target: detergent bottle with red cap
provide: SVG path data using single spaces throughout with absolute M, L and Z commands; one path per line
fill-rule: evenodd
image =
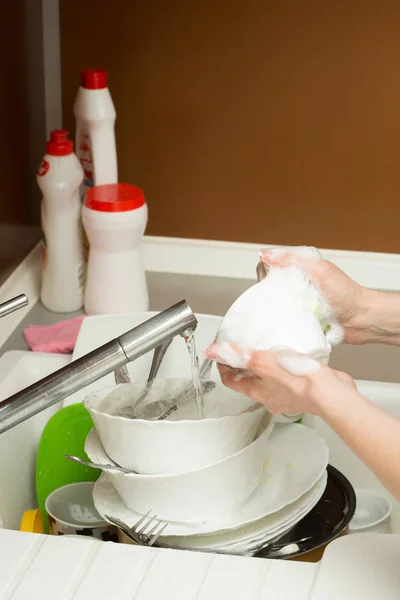
M 85 309 L 88 314 L 124 313 L 146 311 L 150 307 L 145 273 L 140 250 L 140 245 L 147 224 L 148 212 L 144 194 L 140 188 L 124 183 L 94 186 L 87 192 L 82 209 L 82 220 L 90 246 L 87 269 L 85 296 Z
M 82 202 L 88 189 L 96 185 L 111 184 L 118 182 L 117 156 L 116 150 L 115 127 L 116 112 L 110 92 L 107 86 L 107 74 L 105 70 L 100 68 L 86 68 L 81 71 L 80 84 L 73 108 L 76 122 L 76 152 L 84 170 L 84 180 L 81 190 L 81 196 Z
M 46 151 L 37 173 L 37 181 L 42 193 L 41 211 L 42 239 L 42 255 L 43 259 L 42 276 L 41 299 L 45 307 L 54 312 L 72 312 L 80 309 L 83 305 L 84 270 L 80 196 L 79 189 L 83 180 L 83 170 L 79 161 L 73 150 L 73 143 L 68 138 L 68 132 L 64 130 L 53 130 L 50 134 L 50 139 L 46 144 Z

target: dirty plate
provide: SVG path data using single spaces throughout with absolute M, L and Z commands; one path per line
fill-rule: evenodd
M 313 487 L 322 476 L 328 463 L 329 452 L 325 441 L 314 431 L 300 424 L 276 425 L 270 436 L 266 451 L 263 476 L 258 486 L 251 496 L 241 505 L 224 512 L 211 520 L 193 523 L 170 522 L 166 531 L 167 536 L 182 536 L 206 534 L 237 529 L 279 511 L 300 498 Z M 105 474 L 103 474 L 96 484 L 94 490 L 94 500 L 97 510 L 103 517 L 108 514 L 119 519 L 131 527 L 137 522 L 141 515 L 127 508 Z

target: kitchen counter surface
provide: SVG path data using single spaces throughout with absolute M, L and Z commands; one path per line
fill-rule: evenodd
M 212 276 L 208 277 L 195 275 L 151 272 L 147 274 L 150 299 L 150 310 L 163 310 L 183 299 L 187 301 L 194 312 L 212 314 L 223 315 L 235 299 L 253 283 L 249 280 Z M 28 350 L 23 334 L 23 329 L 29 325 L 48 325 L 83 314 L 83 310 L 72 313 L 53 313 L 48 310 L 37 300 L 12 333 L 1 347 L 1 353 L 10 350 Z

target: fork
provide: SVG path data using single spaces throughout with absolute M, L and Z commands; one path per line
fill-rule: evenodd
M 139 545 L 146 546 L 152 546 L 162 534 L 165 530 L 168 524 L 162 520 L 158 519 L 157 515 L 150 516 L 152 511 L 150 510 L 133 525 L 133 527 L 129 527 L 124 523 L 118 519 L 109 515 L 105 515 L 105 518 L 110 522 L 122 530 L 125 535 L 134 541 Z
M 157 514 L 150 518 L 151 510 L 139 519 L 131 529 L 124 523 L 118 519 L 109 515 L 104 515 L 107 520 L 116 526 L 129 538 L 139 545 L 146 546 L 153 546 L 169 524 L 157 518 Z M 289 543 L 276 540 L 262 544 L 260 548 L 253 550 L 251 554 L 256 556 L 261 552 L 266 551 L 270 553 L 265 555 L 265 557 L 278 558 L 299 550 L 299 544 L 312 538 L 308 536 Z M 230 554 L 229 550 L 223 550 L 194 548 L 179 546 L 177 550 L 195 551 L 201 553 Z M 169 549 L 172 547 L 164 543 L 158 543 L 156 547 Z M 154 524 L 150 531 L 146 532 L 149 526 Z

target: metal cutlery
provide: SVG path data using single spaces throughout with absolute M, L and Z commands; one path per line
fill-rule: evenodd
M 136 472 L 124 468 L 117 465 L 105 464 L 96 463 L 82 459 L 78 457 L 66 454 L 68 455 L 65 455 L 68 460 L 88 466 L 94 468 L 99 469 L 103 471 L 115 471 L 120 472 L 124 474 L 131 474 Z
M 156 543 L 167 527 L 168 523 L 158 519 L 157 515 L 150 516 L 152 511 L 150 510 L 136 522 L 134 526 L 130 527 L 118 519 L 109 515 L 105 515 L 105 518 L 111 523 L 115 525 L 129 538 L 139 545 L 147 546 L 151 546 L 155 545 L 160 548 L 170 548 L 172 547 L 162 542 Z M 310 536 L 299 539 L 295 542 L 279 544 L 279 541 L 267 543 L 256 551 L 257 554 L 262 551 L 271 551 L 271 554 L 267 553 L 266 557 L 271 558 L 278 558 L 292 553 L 300 549 L 299 544 L 312 538 Z M 180 546 L 176 548 L 180 550 L 202 552 L 211 552 L 217 554 L 229 554 L 229 552 L 221 550 L 211 550 L 183 547 Z
M 118 368 L 114 371 L 114 376 L 115 382 L 118 386 L 120 384 L 131 383 L 131 381 L 127 367 L 124 364 L 123 366 Z
M 152 511 L 151 510 L 137 521 L 133 527 L 129 527 L 118 519 L 109 515 L 105 515 L 105 518 L 111 523 L 115 525 L 128 537 L 139 545 L 146 546 L 153 546 L 157 540 L 162 534 L 169 524 L 157 518 L 157 515 L 150 516 Z
M 163 359 L 169 347 L 172 342 L 172 338 L 166 341 L 166 342 L 155 348 L 146 387 L 145 389 L 139 398 L 134 404 L 134 408 L 138 407 L 146 398 L 151 389 L 153 382 L 157 375 Z
M 202 393 L 206 394 L 212 391 L 216 386 L 216 382 L 209 380 L 204 380 L 207 376 L 212 366 L 213 362 L 211 359 L 205 358 L 199 370 L 200 380 L 202 384 Z M 176 400 L 175 404 L 155 419 L 156 420 L 162 420 L 166 419 L 169 415 L 176 411 L 180 403 L 191 393 L 193 388 L 192 384 L 189 384 L 188 386 Z

